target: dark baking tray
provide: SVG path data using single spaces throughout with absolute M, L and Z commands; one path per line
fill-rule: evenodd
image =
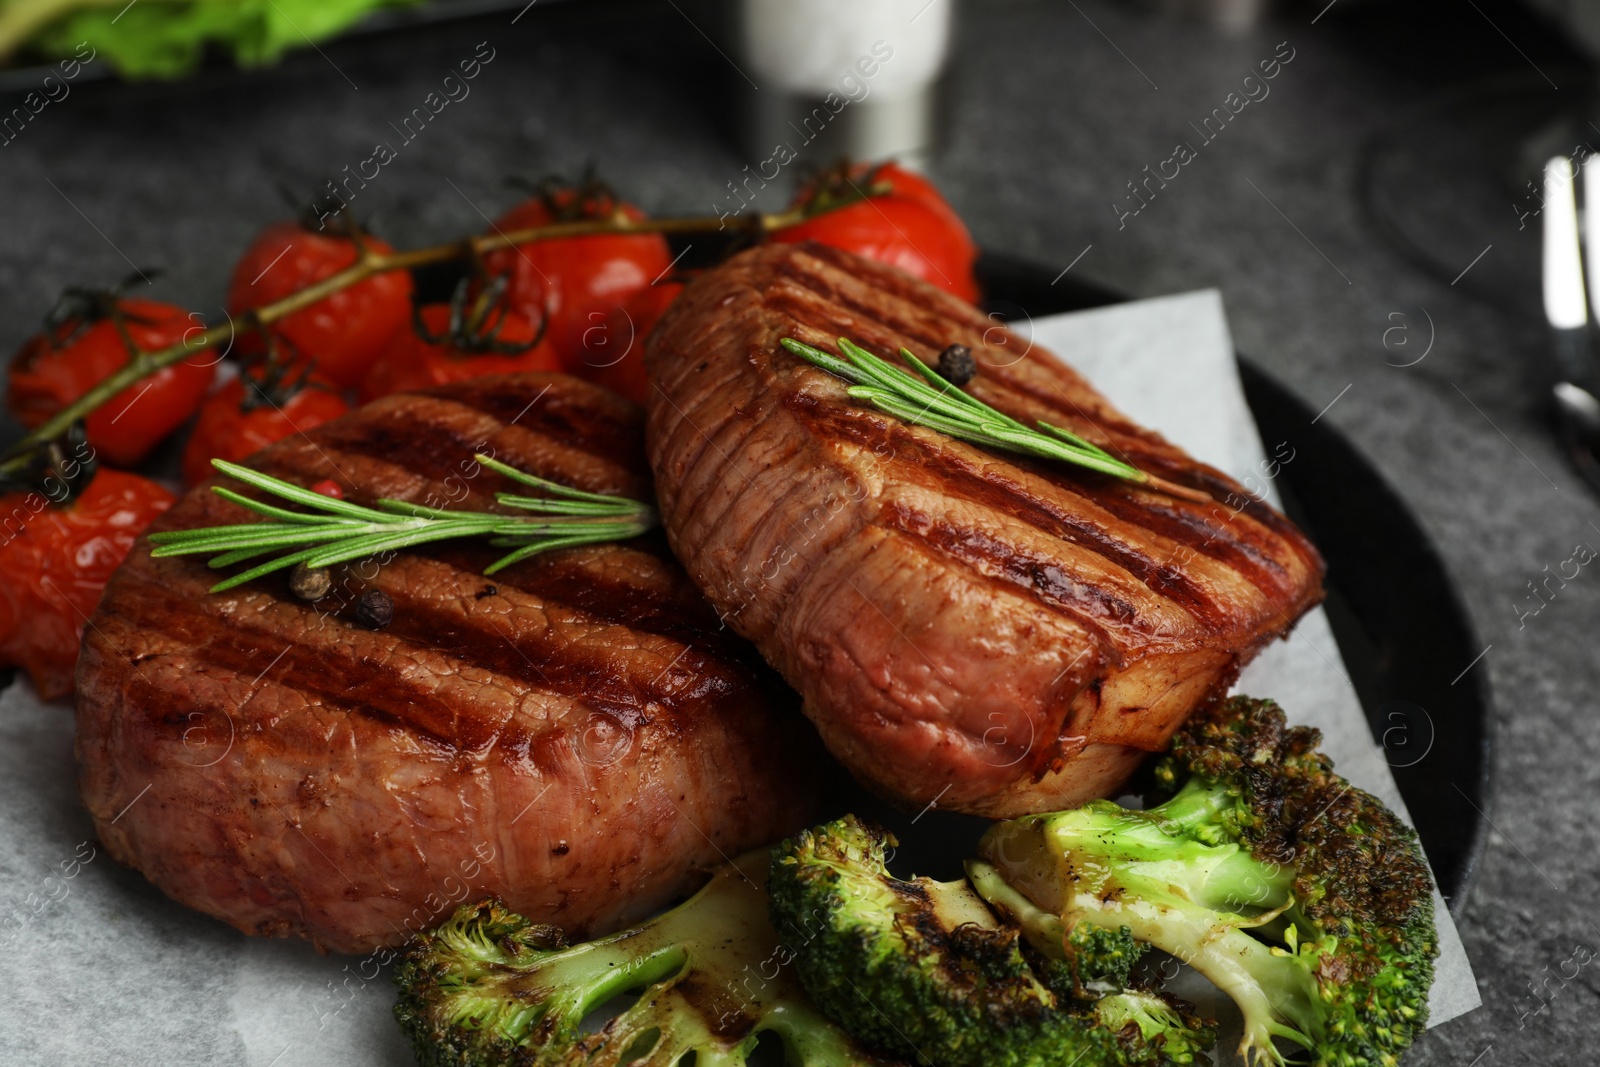
M 1494 736 L 1491 693 L 1480 641 L 1441 556 L 1402 499 L 1353 443 L 1242 354 L 1238 359 L 1246 397 L 1265 443 L 1290 442 L 1296 461 L 1283 467 L 1276 481 L 1290 516 L 1309 533 L 1328 561 L 1328 616 L 1376 741 L 1382 745 L 1453 915 L 1460 916 L 1486 839 Z M 1018 258 L 990 254 L 980 261 L 979 272 L 992 309 L 1005 315 L 1021 308 L 1033 317 L 1124 302 L 1128 297 L 1099 285 L 1057 272 Z M 1472 818 L 1461 818 L 1462 795 L 1475 810 Z

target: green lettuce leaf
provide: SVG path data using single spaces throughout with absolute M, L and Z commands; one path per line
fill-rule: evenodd
M 122 76 L 133 78 L 173 78 L 192 71 L 201 62 L 208 41 L 228 49 L 241 67 L 258 67 L 274 63 L 286 52 L 335 35 L 377 8 L 411 5 L 419 0 L 139 0 L 131 6 L 99 0 L 80 0 L 66 5 L 59 0 L 14 0 L 0 4 L 0 21 L 29 21 L 27 7 L 54 8 L 62 12 L 29 39 L 29 47 L 51 57 L 73 56 L 85 41 Z

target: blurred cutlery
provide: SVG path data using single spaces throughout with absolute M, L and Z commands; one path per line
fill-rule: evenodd
M 1600 494 L 1600 400 L 1594 395 L 1594 376 L 1588 324 L 1588 303 L 1600 306 L 1600 269 L 1591 269 L 1587 275 L 1591 300 L 1586 301 L 1583 246 L 1591 256 L 1600 255 L 1600 166 L 1592 156 L 1582 164 L 1586 210 L 1583 240 L 1580 235 L 1573 164 L 1568 157 L 1552 157 L 1545 165 L 1543 187 L 1543 294 L 1546 317 L 1552 328 L 1552 350 L 1555 382 L 1552 388 L 1561 440 L 1576 471 Z

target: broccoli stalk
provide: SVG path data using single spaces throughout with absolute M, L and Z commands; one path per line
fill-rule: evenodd
M 1259 862 L 1237 844 L 1212 845 L 1168 833 L 1166 806 L 1134 812 L 1109 802 L 1097 802 L 1072 812 L 1013 820 L 994 830 L 984 849 L 1008 871 L 1010 882 L 1062 930 L 1070 922 L 1097 928 L 1128 930 L 1136 941 L 1164 950 L 1194 967 L 1240 1005 L 1250 1045 L 1269 1048 L 1274 1035 L 1308 1046 L 1321 1038 L 1315 987 L 1307 968 L 1247 932 L 1292 902 L 1290 869 Z M 1193 780 L 1173 802 L 1187 808 L 1208 807 L 1219 789 Z M 974 862 L 972 876 L 980 892 L 1001 875 L 993 866 Z
M 1435 940 L 1430 878 L 1413 833 L 1378 801 L 1334 775 L 1313 730 L 1286 728 L 1281 710 L 1270 702 L 1236 698 L 1186 727 L 1156 774 L 1169 800 L 1141 812 L 1100 800 L 1077 810 L 1020 818 L 996 825 L 985 835 L 969 875 L 980 894 L 1020 925 L 1031 943 L 1058 959 L 1067 959 L 1083 928 L 1130 932 L 1136 941 L 1162 949 L 1192 966 L 1237 1003 L 1246 1023 L 1239 1053 L 1250 1062 L 1285 1063 L 1274 1037 L 1300 1045 L 1316 1065 L 1392 1064 L 1425 1025 Z
M 829 1067 L 881 1063 L 811 1007 L 769 922 L 765 889 L 769 857 L 765 850 L 750 853 L 722 869 L 689 901 L 633 929 L 571 946 L 558 928 L 533 924 L 494 901 L 464 906 L 435 930 L 412 940 L 395 974 L 402 991 L 395 1012 L 423 1067 L 486 1067 L 505 1064 L 538 1065 L 573 1062 L 598 1067 L 622 1064 L 661 1067 L 692 1061 L 698 1067 L 743 1067 L 764 1032 L 774 1034 L 794 1067 Z M 637 991 L 641 997 L 600 1028 L 586 1034 L 580 1024 L 594 1011 L 621 995 Z

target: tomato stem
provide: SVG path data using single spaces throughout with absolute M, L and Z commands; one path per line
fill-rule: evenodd
M 375 275 L 461 259 L 476 259 L 489 252 L 548 239 L 596 235 L 639 233 L 684 234 L 743 229 L 761 237 L 800 220 L 797 211 L 772 214 L 758 214 L 732 223 L 724 216 L 700 216 L 630 220 L 619 215 L 608 218 L 567 221 L 470 237 L 429 247 L 380 254 L 367 245 L 350 266 L 288 296 L 248 312 L 246 326 L 264 327 Z M 191 334 L 175 345 L 149 353 L 132 347 L 130 361 L 5 450 L 0 466 L 0 477 L 18 472 L 28 465 L 30 452 L 42 443 L 61 437 L 75 422 L 149 375 L 233 339 L 239 326 L 232 321 Z

